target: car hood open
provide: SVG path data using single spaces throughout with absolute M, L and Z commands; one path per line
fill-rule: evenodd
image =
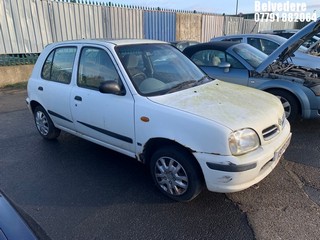
M 218 80 L 191 88 L 165 95 L 152 97 L 148 98 L 157 103 L 183 111 L 218 123 L 232 130 L 236 130 L 248 127 L 249 126 L 258 129 L 266 126 L 261 126 L 262 118 L 264 123 L 265 124 L 274 125 L 282 117 L 283 109 L 281 102 L 271 94 L 258 90 L 239 85 L 233 84 Z
M 260 73 L 262 72 L 271 64 L 276 60 L 280 61 L 284 61 L 294 53 L 305 41 L 313 36 L 318 32 L 320 31 L 320 18 L 318 18 L 317 21 L 314 21 L 310 23 L 303 28 L 292 36 L 284 43 L 278 47 L 275 51 L 271 53 L 267 59 L 266 59 L 256 68 L 256 72 Z

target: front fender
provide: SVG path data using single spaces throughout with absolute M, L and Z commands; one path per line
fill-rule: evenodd
M 311 105 L 309 100 L 310 94 L 314 95 L 310 89 L 298 83 L 277 79 L 278 80 L 266 81 L 265 81 L 255 87 L 260 90 L 262 90 L 268 92 L 273 89 L 279 89 L 284 90 L 290 93 L 295 96 L 299 103 L 301 108 L 301 114 L 303 118 L 307 118 L 310 114 Z

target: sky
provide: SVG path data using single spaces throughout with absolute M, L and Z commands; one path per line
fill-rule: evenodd
M 184 10 L 192 11 L 195 10 L 199 12 L 213 13 L 222 14 L 236 14 L 236 7 L 238 4 L 238 9 L 237 13 L 252 13 L 255 11 L 254 8 L 255 0 L 97 0 L 103 2 L 103 1 L 121 4 L 130 5 L 150 7 L 158 7 L 167 9 Z M 311 12 L 316 11 L 317 15 L 320 16 L 320 0 L 269 0 L 269 1 L 273 3 L 287 3 L 285 2 L 294 3 L 305 3 L 307 6 L 307 12 Z M 268 0 L 260 0 L 267 4 Z

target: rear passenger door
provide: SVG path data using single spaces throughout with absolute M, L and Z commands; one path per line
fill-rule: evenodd
M 97 142 L 115 150 L 129 152 L 133 153 L 135 149 L 134 146 L 134 102 L 131 94 L 128 90 L 124 95 L 106 94 L 99 92 L 99 87 L 102 82 L 107 81 L 114 81 L 124 87 L 121 77 L 118 73 L 118 69 L 111 54 L 107 49 L 93 46 L 84 46 L 81 50 L 79 60 L 77 75 L 77 84 L 73 89 L 70 98 L 72 113 L 76 128 L 78 132 Z
M 42 68 L 40 78 L 34 79 L 35 85 L 33 86 L 37 92 L 38 101 L 40 102 L 49 114 L 55 125 L 63 129 L 74 129 L 69 103 L 72 86 L 71 81 L 75 58 L 77 50 L 77 46 L 70 46 L 66 47 L 59 47 L 52 50 L 46 59 Z

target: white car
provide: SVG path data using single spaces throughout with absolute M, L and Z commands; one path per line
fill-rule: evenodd
M 291 138 L 290 125 L 286 119 L 282 105 L 278 98 L 268 93 L 246 87 L 211 79 L 177 49 L 165 42 L 149 40 L 81 40 L 55 43 L 47 46 L 40 55 L 28 83 L 28 94 L 27 103 L 34 116 L 35 124 L 41 136 L 47 139 L 53 139 L 59 136 L 60 129 L 134 158 L 150 167 L 151 174 L 157 187 L 166 195 L 178 201 L 189 201 L 199 194 L 203 186 L 214 192 L 233 192 L 243 190 L 257 183 L 267 176 L 278 163 Z

